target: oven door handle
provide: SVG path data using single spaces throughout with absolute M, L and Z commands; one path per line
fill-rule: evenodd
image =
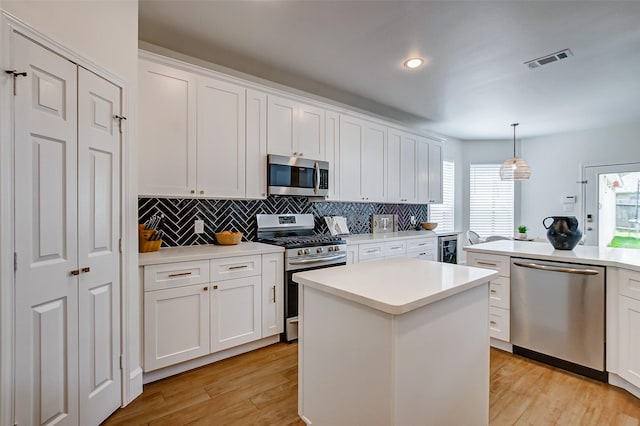
M 316 263 L 333 260 L 341 259 L 346 257 L 346 254 L 341 254 L 339 255 L 331 256 L 319 258 L 310 259 L 296 260 L 290 261 L 289 264 L 294 265 L 300 265 L 307 264 Z

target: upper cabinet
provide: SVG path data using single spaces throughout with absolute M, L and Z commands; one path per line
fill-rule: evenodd
M 144 60 L 139 60 L 139 132 L 138 151 L 139 193 L 143 195 L 178 196 L 190 196 L 196 187 L 196 75 L 167 66 Z
M 224 80 L 186 71 L 151 60 L 139 59 L 139 97 L 140 101 L 139 152 L 139 194 L 145 196 L 223 198 L 266 198 L 266 161 L 267 95 Z
M 419 136 L 418 141 L 418 203 L 442 203 L 442 146 L 440 142 L 433 141 Z
M 417 146 L 417 136 L 389 127 L 388 132 L 387 159 L 387 201 L 399 203 L 418 203 Z
M 268 106 L 267 145 L 269 153 L 287 156 L 297 156 L 319 160 L 325 160 L 325 110 L 289 99 L 272 95 L 268 95 Z

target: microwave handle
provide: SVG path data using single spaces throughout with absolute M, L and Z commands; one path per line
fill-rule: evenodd
M 320 187 L 320 168 L 318 162 L 316 162 L 318 161 L 314 162 L 314 172 L 315 170 L 314 177 L 314 192 L 316 195 L 319 191 Z

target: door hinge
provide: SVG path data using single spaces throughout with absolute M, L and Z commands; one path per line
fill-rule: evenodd
M 13 95 L 16 96 L 17 94 L 17 82 L 16 84 L 17 77 L 21 76 L 25 77 L 27 76 L 27 72 L 18 72 L 15 70 L 5 70 L 5 73 L 11 75 L 13 78 Z
M 114 115 L 114 117 L 112 118 L 119 120 L 119 130 L 122 135 L 122 124 L 123 120 L 127 120 L 127 117 L 120 115 Z

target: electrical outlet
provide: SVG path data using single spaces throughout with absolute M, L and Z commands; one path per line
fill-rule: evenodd
M 202 220 L 195 220 L 194 225 L 194 231 L 197 235 L 198 234 L 204 233 L 204 221 Z
M 416 223 L 416 219 L 415 216 L 411 215 L 413 216 L 410 216 L 410 221 L 411 225 L 416 225 L 417 221 Z

